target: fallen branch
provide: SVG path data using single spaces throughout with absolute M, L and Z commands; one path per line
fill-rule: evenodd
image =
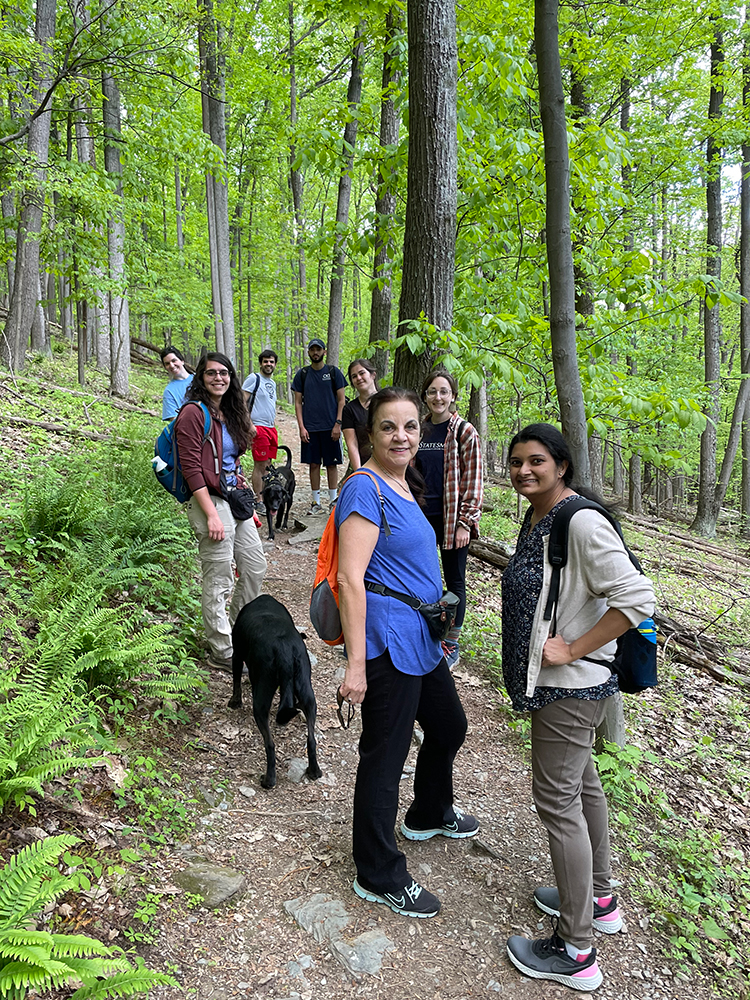
M 51 432 L 66 435 L 73 435 L 83 437 L 92 440 L 110 442 L 127 446 L 134 444 L 146 444 L 151 442 L 141 441 L 133 441 L 110 434 L 104 434 L 88 431 L 65 425 L 55 424 L 49 422 L 37 421 L 6 414 L 5 419 L 10 423 L 23 426 L 36 427 Z
M 85 392 L 74 390 L 44 382 L 40 380 L 15 374 L 14 381 L 21 381 L 42 386 L 46 390 L 54 390 L 78 397 L 88 399 L 93 402 L 99 402 L 119 409 L 141 413 L 150 416 L 160 418 L 160 413 L 119 400 L 112 397 L 99 395 L 93 392 Z

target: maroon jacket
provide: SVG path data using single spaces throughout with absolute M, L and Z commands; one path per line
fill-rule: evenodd
M 223 451 L 221 424 L 217 419 L 212 419 L 210 434 L 216 446 L 219 473 L 217 476 L 213 450 L 208 440 L 202 445 L 204 430 L 204 414 L 202 408 L 194 403 L 186 402 L 179 411 L 174 433 L 176 437 L 180 467 L 188 486 L 193 493 L 203 487 L 207 487 L 210 493 L 217 496 L 222 496 L 220 481 Z

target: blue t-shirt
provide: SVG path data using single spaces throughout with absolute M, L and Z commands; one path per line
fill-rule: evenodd
M 186 379 L 174 379 L 170 381 L 164 390 L 163 395 L 162 420 L 172 420 L 177 414 L 183 403 L 187 390 L 193 379 L 193 375 L 189 374 Z
M 222 468 L 226 475 L 226 480 L 228 485 L 236 485 L 236 476 L 235 471 L 238 455 L 237 448 L 224 423 L 221 424 L 222 436 Z
M 277 391 L 275 381 L 259 373 L 253 373 L 246 378 L 242 387 L 244 391 L 249 393 L 251 397 L 257 391 L 251 413 L 252 420 L 258 426 L 275 427 Z
M 380 526 L 380 534 L 365 574 L 365 580 L 381 584 L 429 603 L 437 601 L 443 593 L 434 533 L 417 503 L 400 495 L 378 476 L 378 483 L 385 502 L 385 514 L 392 533 L 386 537 L 382 520 L 381 505 L 376 486 L 368 475 L 355 474 L 344 482 L 335 509 L 335 522 L 337 530 L 350 514 L 355 513 Z M 367 591 L 366 636 L 366 658 L 372 659 L 382 654 L 387 647 L 394 666 L 402 673 L 422 676 L 432 671 L 443 657 L 440 642 L 431 635 L 425 618 L 416 610 L 396 599 Z
M 325 365 L 317 371 L 310 366 L 297 372 L 292 383 L 292 391 L 303 393 L 302 415 L 305 428 L 308 432 L 331 431 L 335 423 L 338 410 L 337 398 L 332 388 L 332 380 L 336 390 L 346 387 L 346 380 L 342 372 L 336 367 Z M 303 370 L 307 372 L 304 382 L 304 391 L 302 375 Z
M 417 465 L 425 480 L 425 513 L 429 516 L 443 516 L 444 470 L 444 451 L 449 421 L 433 424 L 430 420 L 422 424 L 422 436 L 419 446 L 417 461 Z

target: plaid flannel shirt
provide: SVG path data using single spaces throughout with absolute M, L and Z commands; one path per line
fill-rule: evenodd
M 483 475 L 480 439 L 473 425 L 464 420 L 455 411 L 450 418 L 445 443 L 443 505 L 444 533 L 443 548 L 450 549 L 455 547 L 456 530 L 459 525 L 469 530 L 471 539 L 479 536 L 478 526 L 483 498 Z M 457 433 L 462 423 L 461 437 L 459 442 Z

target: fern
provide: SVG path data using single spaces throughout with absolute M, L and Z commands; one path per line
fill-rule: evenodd
M 78 889 L 80 884 L 77 875 L 63 875 L 57 867 L 61 856 L 79 841 L 71 835 L 59 835 L 24 848 L 0 869 L 0 996 L 5 1000 L 24 1000 L 30 988 L 40 991 L 80 982 L 84 984 L 72 996 L 77 999 L 125 996 L 148 991 L 157 985 L 177 986 L 174 978 L 146 969 L 141 960 L 134 969 L 120 950 L 83 935 L 68 935 L 28 929 L 26 925 L 46 904 L 65 892 Z

